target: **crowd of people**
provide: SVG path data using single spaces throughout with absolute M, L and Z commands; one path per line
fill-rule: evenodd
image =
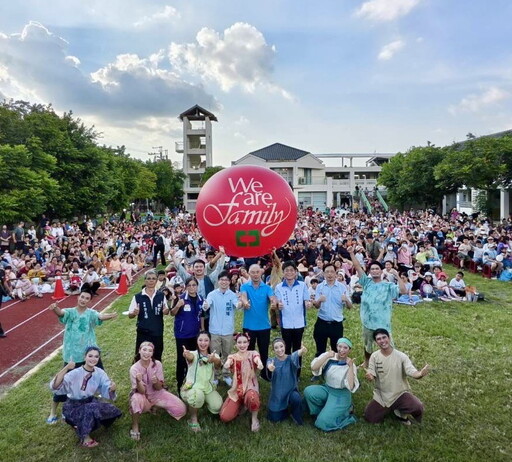
M 364 360 L 360 366 L 367 380 L 375 384 L 374 396 L 363 413 L 366 421 L 379 424 L 390 413 L 406 425 L 422 421 L 423 403 L 411 393 L 406 377 L 420 379 L 429 373 L 428 364 L 418 371 L 405 353 L 394 348 L 392 333 L 392 309 L 394 301 L 414 305 L 422 300 L 473 301 L 474 288 L 465 287 L 463 271 L 458 271 L 450 281 L 442 262 L 445 254 L 460 254 L 461 270 L 467 258 L 479 265 L 490 265 L 496 277 L 511 267 L 512 222 L 508 219 L 494 227 L 490 221 L 453 213 L 443 218 L 431 212 L 388 213 L 371 216 L 362 213 L 338 214 L 336 210 L 318 211 L 307 209 L 299 213 L 296 230 L 287 243 L 270 255 L 246 260 L 226 255 L 223 248 L 213 250 L 202 237 L 192 215 L 185 212 L 147 223 L 107 223 L 96 226 L 62 225 L 54 239 L 26 232 L 21 222 L 9 236 L 2 258 L 4 287 L 8 296 L 17 295 L 9 274 L 15 273 L 16 284 L 26 273 L 32 285 L 51 284 L 51 278 L 68 273 L 68 290 L 76 273 L 82 278 L 73 285 L 81 293 L 76 309 L 52 308 L 66 328 L 63 353 L 65 366 L 52 383 L 55 404 L 64 400 L 63 418 L 74 427 L 85 448 L 99 444 L 89 434 L 101 424 L 110 425 L 120 414 L 113 405 L 102 407 L 95 396 L 100 393 L 103 398 L 115 398 L 115 386 L 103 371 L 94 332 L 96 326 L 116 315 L 94 315 L 86 305 L 108 277 L 112 283 L 132 263 L 131 277 L 146 266 L 163 268 L 144 271 L 144 287 L 131 301 L 127 316 L 136 320 L 135 357 L 131 370 L 130 413 L 132 417 L 131 439 L 140 440 L 139 414 L 161 407 L 177 420 L 189 413 L 188 425 L 194 433 L 201 430 L 197 411 L 205 405 L 225 423 L 236 419 L 244 408 L 250 412 L 252 432 L 261 429 L 258 417 L 260 408 L 259 379 L 271 382 L 266 418 L 274 422 L 289 418 L 301 425 L 305 411 L 314 417 L 317 428 L 326 431 L 341 429 L 356 421 L 351 395 L 359 388 L 358 370 L 353 358 L 352 343 L 344 329 L 344 310 L 360 303 Z M 174 318 L 176 395 L 168 390 L 163 363 L 165 316 Z M 315 350 L 310 369 L 313 383 L 300 392 L 298 378 L 302 375 L 307 351 L 303 343 L 307 309 L 317 309 L 313 335 Z M 235 332 L 235 312 L 243 312 L 242 332 Z M 36 264 L 42 272 L 37 283 L 28 274 Z M 84 278 L 90 271 L 101 277 L 97 286 Z M 224 400 L 217 390 L 220 380 L 229 388 Z M 47 423 L 57 422 L 57 409 L 54 403 Z M 502 257 L 494 267 L 490 259 L 498 249 Z M 277 337 L 271 342 L 273 328 Z

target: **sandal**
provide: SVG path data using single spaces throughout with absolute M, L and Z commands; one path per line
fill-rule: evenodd
M 46 423 L 50 425 L 56 424 L 58 422 L 59 418 L 58 416 L 52 416 L 54 417 L 49 417 L 46 419 Z
M 196 433 L 201 431 L 201 428 L 199 423 L 194 423 L 189 421 L 188 424 L 189 428 L 194 432 L 196 432 Z
M 411 426 L 412 424 L 411 420 L 407 417 L 407 415 L 404 416 L 398 409 L 394 409 L 394 414 L 396 417 L 400 422 L 402 424 L 406 426 Z
M 140 432 L 132 430 L 130 430 L 130 437 L 132 440 L 139 441 L 140 439 Z
M 82 447 L 89 448 L 93 448 L 98 446 L 99 444 L 99 442 L 93 439 L 89 440 L 91 441 L 86 442 L 82 442 L 81 445 Z

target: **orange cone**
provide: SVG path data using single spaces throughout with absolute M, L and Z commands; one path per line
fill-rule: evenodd
M 124 295 L 128 293 L 128 289 L 127 278 L 124 270 L 122 272 L 116 293 L 120 295 Z
M 55 286 L 54 293 L 52 297 L 52 299 L 56 300 L 60 300 L 65 298 L 66 297 L 63 286 L 62 282 L 61 277 L 60 275 L 57 275 L 55 279 Z

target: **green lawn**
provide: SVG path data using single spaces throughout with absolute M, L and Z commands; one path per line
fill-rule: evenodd
M 508 283 L 485 280 L 479 276 L 467 275 L 466 280 L 485 293 L 487 301 L 476 303 L 424 303 L 414 307 L 396 305 L 393 317 L 394 338 L 397 348 L 407 353 L 418 368 L 427 362 L 432 365 L 432 373 L 421 381 L 411 380 L 413 391 L 425 404 L 426 412 L 422 426 L 404 427 L 392 418 L 377 426 L 368 425 L 362 419 L 345 430 L 327 434 L 317 431 L 309 417 L 302 428 L 291 423 L 271 424 L 265 420 L 265 404 L 261 414 L 262 429 L 258 434 L 250 433 L 247 413 L 230 424 L 222 424 L 217 418 L 200 411 L 203 433 L 191 434 L 184 420 L 176 422 L 163 412 L 156 415 L 144 415 L 141 420 L 142 440 L 137 443 L 129 439 L 130 418 L 128 413 L 129 371 L 135 340 L 135 321 L 123 316 L 112 322 L 107 322 L 97 330 L 100 345 L 104 352 L 103 360 L 108 373 L 118 385 L 118 405 L 125 414 L 108 431 L 100 430 L 94 434 L 101 444 L 95 449 L 83 449 L 77 446 L 77 438 L 70 427 L 62 423 L 52 426 L 45 425 L 51 397 L 47 384 L 61 366 L 61 357 L 56 358 L 0 401 L 0 461 L 73 461 L 78 460 L 125 461 L 316 461 L 350 460 L 387 461 L 508 461 L 512 460 L 512 424 L 511 409 L 512 373 L 510 347 L 512 340 L 511 287 Z M 345 333 L 354 343 L 354 356 L 359 364 L 363 360 L 358 307 L 346 314 Z M 167 319 L 164 364 L 166 376 L 174 393 L 174 342 L 172 332 L 172 319 Z M 364 381 L 360 370 L 361 387 L 354 397 L 356 415 L 360 417 L 372 394 L 372 385 Z M 316 313 L 310 310 L 305 342 L 309 349 L 305 364 L 313 357 L 312 328 Z M 113 308 L 120 313 L 127 309 L 130 295 L 117 300 Z M 309 384 L 310 375 L 306 369 L 301 382 L 301 390 Z M 261 385 L 262 403 L 266 403 L 268 384 Z M 220 386 L 219 391 L 225 397 L 226 387 Z M 448 267 L 450 277 L 456 269 Z

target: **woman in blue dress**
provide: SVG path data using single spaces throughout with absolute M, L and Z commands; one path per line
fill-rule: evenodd
M 267 368 L 272 373 L 271 388 L 268 405 L 267 419 L 272 422 L 279 422 L 285 420 L 290 414 L 295 423 L 302 426 L 303 422 L 302 413 L 302 398 L 298 390 L 297 375 L 300 365 L 299 358 L 306 353 L 306 349 L 304 345 L 298 350 L 289 355 L 285 354 L 285 341 L 281 338 L 276 338 L 272 343 L 275 356 L 267 361 Z
M 75 370 L 75 363 L 71 361 L 58 373 L 51 383 L 51 388 L 59 394 L 66 394 L 68 398 L 63 407 L 63 416 L 68 424 L 75 428 L 77 434 L 80 439 L 82 446 L 90 448 L 98 446 L 98 442 L 91 437 L 90 433 L 103 425 L 107 427 L 123 414 L 118 408 L 111 404 L 98 400 L 96 395 L 100 394 L 103 399 L 116 400 L 116 386 L 102 369 L 96 367 L 100 358 L 100 350 L 96 347 L 87 347 L 85 355 L 85 364 Z
M 324 431 L 334 431 L 345 427 L 357 421 L 352 412 L 352 395 L 359 387 L 356 366 L 348 356 L 352 348 L 352 343 L 346 338 L 340 338 L 337 342 L 337 352 L 328 351 L 315 358 L 311 365 L 313 375 L 318 376 L 322 375 L 325 383 L 321 385 L 312 385 L 305 388 L 304 395 L 311 415 L 316 416 L 315 426 Z

